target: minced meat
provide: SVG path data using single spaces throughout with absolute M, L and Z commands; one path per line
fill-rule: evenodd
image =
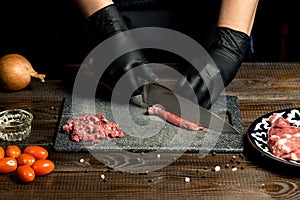
M 90 115 L 92 114 L 87 114 L 74 120 L 70 119 L 63 125 L 62 129 L 65 133 L 69 135 L 72 140 L 77 142 L 81 141 L 88 142 L 86 141 L 90 141 L 93 143 L 100 143 L 100 139 L 105 138 L 107 139 L 112 138 L 121 138 L 125 135 L 124 134 L 120 127 L 116 124 L 111 122 L 102 114 Z

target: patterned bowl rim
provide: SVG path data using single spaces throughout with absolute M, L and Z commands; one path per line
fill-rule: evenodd
M 266 121 L 273 113 L 279 113 L 283 115 L 291 114 L 291 111 L 298 111 L 299 113 L 299 115 L 297 119 L 300 121 L 300 108 L 291 108 L 287 109 L 283 109 L 271 112 L 268 113 L 261 116 L 252 122 L 249 126 L 246 133 L 247 138 L 249 142 L 252 146 L 253 147 L 263 155 L 261 156 L 266 156 L 276 161 L 289 165 L 293 166 L 300 167 L 300 162 L 298 162 L 290 160 L 283 159 L 275 156 L 270 150 L 269 146 L 267 145 L 266 144 L 267 150 L 265 147 L 265 150 L 261 147 L 256 144 L 256 142 L 259 142 L 251 135 L 255 132 L 254 130 L 256 125 L 264 120 Z M 268 138 L 268 136 L 266 133 L 266 140 L 264 140 L 265 142 Z M 288 117 L 287 119 L 291 122 Z M 266 131 L 268 130 L 266 129 L 265 129 Z

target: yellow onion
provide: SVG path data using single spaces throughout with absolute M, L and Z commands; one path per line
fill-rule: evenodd
M 36 72 L 33 68 L 31 64 L 24 56 L 17 54 L 8 54 L 0 58 L 0 87 L 3 89 L 10 91 L 17 91 L 25 88 L 29 85 L 31 81 L 31 77 L 38 78 L 43 82 L 45 81 L 45 74 L 40 74 Z

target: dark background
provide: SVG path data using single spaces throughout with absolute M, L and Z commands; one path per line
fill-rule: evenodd
M 0 37 L 0 56 L 10 53 L 18 53 L 27 57 L 31 62 L 36 70 L 41 70 L 48 73 L 55 73 L 66 64 L 79 63 L 83 60 L 90 50 L 89 36 L 85 20 L 72 0 L 11 0 L 0 2 L 0 22 L 1 26 Z M 192 37 L 205 47 L 209 46 L 211 37 L 217 17 L 217 13 L 220 0 L 196 1 L 186 1 L 184 6 L 182 1 L 170 0 L 137 0 L 133 1 L 127 0 L 117 0 L 115 2 L 118 6 L 130 28 L 145 26 L 158 26 L 170 28 L 180 31 Z M 287 0 L 283 1 L 275 0 L 260 0 L 252 35 L 253 41 L 253 52 L 245 59 L 250 62 L 258 61 L 266 62 L 289 61 L 300 61 L 300 41 L 299 37 L 300 33 L 299 27 L 300 17 L 299 0 Z

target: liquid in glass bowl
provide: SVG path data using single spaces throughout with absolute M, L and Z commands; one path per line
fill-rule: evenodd
M 12 110 L 7 110 L 0 112 L 0 139 L 2 140 L 11 142 L 12 141 L 20 141 L 28 137 L 31 132 L 31 126 L 33 118 L 33 116 L 30 112 L 20 109 L 10 109 Z

